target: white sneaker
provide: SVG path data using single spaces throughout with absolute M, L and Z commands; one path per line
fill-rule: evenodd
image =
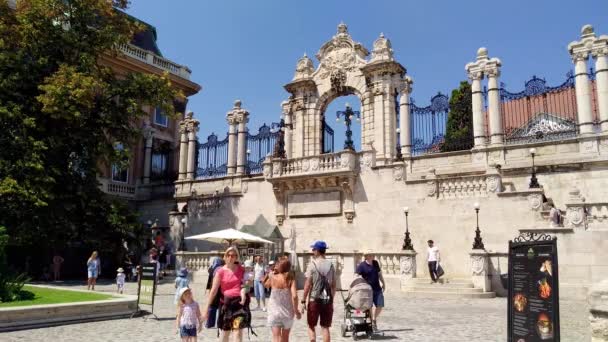
M 263 309 L 262 307 L 262 311 L 265 312 L 268 310 L 264 307 Z

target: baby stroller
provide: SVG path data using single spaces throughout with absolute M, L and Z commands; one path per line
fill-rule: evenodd
M 341 325 L 341 332 L 343 337 L 346 337 L 347 332 L 352 332 L 353 341 L 358 339 L 358 334 L 364 332 L 367 337 L 371 339 L 373 336 L 373 330 L 371 313 L 371 309 L 373 305 L 373 291 L 371 286 L 367 283 L 365 279 L 358 277 L 350 285 L 349 290 L 340 290 L 342 298 L 344 302 L 344 321 Z M 345 297 L 345 291 L 349 294 Z

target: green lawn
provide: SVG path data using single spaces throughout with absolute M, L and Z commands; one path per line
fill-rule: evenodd
M 109 299 L 114 296 L 111 295 L 93 292 L 88 293 L 64 290 L 37 287 L 25 285 L 23 290 L 33 294 L 33 299 L 29 300 L 16 301 L 12 302 L 0 303 L 0 308 L 5 307 L 28 306 L 33 305 L 52 304 L 76 302 L 92 301 Z

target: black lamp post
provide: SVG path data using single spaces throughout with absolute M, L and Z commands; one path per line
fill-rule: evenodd
M 404 241 L 402 248 L 402 250 L 409 250 L 413 251 L 414 250 L 412 242 L 411 242 L 409 230 L 408 219 L 409 208 L 404 206 L 403 210 L 406 220 L 406 229 Z
M 336 114 L 337 118 L 336 121 L 339 122 L 342 115 L 344 117 L 344 121 L 346 125 L 346 139 L 344 145 L 344 150 L 355 150 L 354 145 L 352 138 L 352 132 L 351 128 L 352 120 L 353 116 L 356 116 L 356 120 L 359 121 L 360 119 L 360 111 L 353 111 L 350 105 L 347 102 L 345 111 L 337 111 Z
M 247 155 L 246 162 L 246 175 L 250 176 L 251 171 L 250 164 L 250 160 L 251 150 L 249 149 L 247 149 L 246 154 Z
M 474 207 L 476 214 L 476 224 L 475 237 L 473 245 L 473 249 L 485 249 L 484 245 L 482 241 L 481 232 L 479 228 L 479 214 L 480 206 L 478 202 L 474 203 Z
M 535 148 L 531 148 L 529 151 L 530 154 L 532 158 L 532 170 L 530 182 L 529 184 L 529 188 L 540 188 L 540 185 L 536 177 L 536 173 L 534 160 L 536 152 L 536 150 Z
M 185 217 L 181 219 L 182 226 L 181 224 L 181 236 L 179 250 L 182 251 L 186 251 L 187 249 L 185 243 L 185 226 L 187 222 L 187 220 Z
M 282 116 L 280 122 L 277 124 L 272 122 L 271 129 L 275 132 L 279 132 L 273 151 L 273 158 L 279 158 L 286 159 L 285 142 L 285 127 L 292 129 L 294 125 L 285 123 L 284 116 Z
M 403 156 L 401 150 L 401 145 L 399 141 L 396 145 L 396 155 L 395 160 L 398 161 L 403 161 Z M 397 127 L 396 132 L 398 137 L 400 137 L 400 129 L 398 128 Z

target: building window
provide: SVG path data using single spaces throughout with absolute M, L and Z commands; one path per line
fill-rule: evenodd
M 168 125 L 168 117 L 165 115 L 160 107 L 156 107 L 155 109 L 154 122 L 157 125 L 164 126 L 162 127 L 167 127 Z
M 112 165 L 111 175 L 112 181 L 128 183 L 128 166 L 125 166 L 125 164 L 128 165 L 128 163 L 116 163 Z M 115 146 L 115 150 L 119 153 L 123 152 L 124 150 L 124 146 L 120 143 L 116 143 Z
M 156 180 L 171 180 L 171 168 L 170 170 L 171 153 L 172 151 L 170 142 L 161 140 L 156 138 L 153 143 L 152 155 L 151 162 L 151 179 Z

